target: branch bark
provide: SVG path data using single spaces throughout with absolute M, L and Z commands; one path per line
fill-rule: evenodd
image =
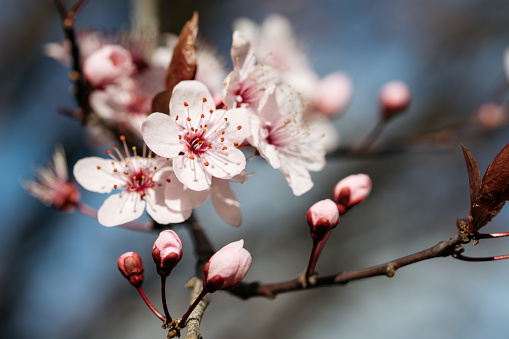
M 211 297 L 210 293 L 207 293 L 192 312 L 186 324 L 187 329 L 185 339 L 201 339 L 203 338 L 200 332 L 200 323 L 204 312 L 210 303 L 211 301 Z M 193 277 L 186 283 L 186 287 L 191 288 L 192 290 L 190 300 L 190 305 L 194 302 L 199 295 L 203 288 L 203 281 L 197 277 Z
M 229 292 L 245 300 L 255 297 L 260 297 L 275 298 L 278 294 L 285 293 L 307 289 L 312 289 L 322 287 L 340 285 L 344 285 L 351 281 L 382 275 L 389 277 L 393 277 L 397 269 L 421 261 L 439 257 L 446 257 L 455 254 L 458 247 L 468 242 L 472 239 L 466 237 L 460 232 L 454 237 L 447 241 L 442 241 L 434 246 L 424 250 L 377 266 L 350 272 L 340 272 L 336 274 L 322 277 L 311 277 L 308 284 L 304 286 L 301 278 L 297 278 L 287 281 L 269 284 L 262 284 L 258 282 L 246 283 L 242 283 Z

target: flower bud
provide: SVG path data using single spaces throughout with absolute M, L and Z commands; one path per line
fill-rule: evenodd
M 498 103 L 489 102 L 482 105 L 479 109 L 477 113 L 477 118 L 480 124 L 485 128 L 490 129 L 500 127 L 504 124 L 505 120 L 505 115 L 504 108 L 497 104 Z
M 107 85 L 117 82 L 122 78 L 130 75 L 134 69 L 132 57 L 129 51 L 118 45 L 110 45 L 108 44 L 103 46 L 88 56 L 83 63 L 83 72 L 91 87 L 96 88 L 102 88 Z
M 181 241 L 176 233 L 172 230 L 166 230 L 161 232 L 159 236 L 156 240 L 153 246 L 152 255 L 155 263 L 157 267 L 158 274 L 163 277 L 167 277 L 171 273 L 172 269 L 176 266 L 181 259 L 183 254 Z
M 135 252 L 125 252 L 117 261 L 118 268 L 121 272 L 129 281 L 133 286 L 138 287 L 142 285 L 143 279 L 143 265 L 141 257 Z
M 345 214 L 349 209 L 363 201 L 370 193 L 372 185 L 371 180 L 367 174 L 357 174 L 355 175 L 351 175 L 339 181 L 334 188 L 334 199 L 337 205 L 340 215 Z
M 250 267 L 252 260 L 250 253 L 243 247 L 244 240 L 239 240 L 239 241 L 228 244 L 214 254 L 205 265 L 205 271 L 204 290 L 210 293 L 215 292 L 216 290 L 233 288 L 243 279 Z
M 411 97 L 410 91 L 408 87 L 404 82 L 400 81 L 392 81 L 387 83 L 381 88 L 380 93 L 380 102 L 381 106 L 382 120 L 386 121 L 401 113 L 408 108 L 410 103 Z
M 311 235 L 313 239 L 321 240 L 328 232 L 338 225 L 339 221 L 339 214 L 337 206 L 333 201 L 329 199 L 325 199 L 316 203 L 308 210 L 307 215 L 307 221 L 309 225 Z
M 314 106 L 322 113 L 329 116 L 333 116 L 343 110 L 350 100 L 352 95 L 353 89 L 352 83 L 350 79 L 346 74 L 339 72 L 334 72 L 321 79 L 317 87 L 313 99 Z

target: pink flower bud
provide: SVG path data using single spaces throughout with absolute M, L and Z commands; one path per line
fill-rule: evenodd
M 348 104 L 352 95 L 353 88 L 351 80 L 346 74 L 339 72 L 334 72 L 321 79 L 316 89 L 313 99 L 314 106 L 321 112 L 330 116 L 337 114 Z
M 129 281 L 133 286 L 138 287 L 142 285 L 143 279 L 143 265 L 141 257 L 135 252 L 126 252 L 120 256 L 117 262 L 118 267 L 121 272 Z
M 177 234 L 172 230 L 166 230 L 161 232 L 159 236 L 156 240 L 153 246 L 152 255 L 157 267 L 158 274 L 164 277 L 168 276 L 181 259 L 183 254 L 181 241 Z
M 477 118 L 480 124 L 484 127 L 490 129 L 502 126 L 505 121 L 505 113 L 503 107 L 493 102 L 489 102 L 482 105 L 479 109 L 477 113 Z
M 205 271 L 204 290 L 210 293 L 220 289 L 227 289 L 232 288 L 239 284 L 246 274 L 251 264 L 252 259 L 250 254 L 243 246 L 244 240 L 239 240 L 239 241 L 228 244 L 214 254 L 205 265 Z
M 328 232 L 338 225 L 339 221 L 339 214 L 337 206 L 333 201 L 329 199 L 325 199 L 316 203 L 308 210 L 307 215 L 307 221 L 309 225 L 312 238 L 319 240 L 323 238 Z
M 339 181 L 334 188 L 334 199 L 337 205 L 340 215 L 345 214 L 347 210 L 360 203 L 369 195 L 372 185 L 371 180 L 367 174 L 357 174 L 355 175 L 351 175 Z
M 410 103 L 411 97 L 410 91 L 408 87 L 404 82 L 400 81 L 392 81 L 387 83 L 381 88 L 380 93 L 380 99 L 382 118 L 385 122 L 386 121 L 397 115 L 401 113 L 408 108 Z
M 134 68 L 132 57 L 129 51 L 118 45 L 110 45 L 108 44 L 103 46 L 88 56 L 83 63 L 83 72 L 91 87 L 96 88 L 102 88 L 110 84 L 117 82 L 124 77 L 128 76 L 133 72 Z

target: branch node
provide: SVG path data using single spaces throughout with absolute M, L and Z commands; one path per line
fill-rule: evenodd
M 395 274 L 396 269 L 394 265 L 394 264 L 390 263 L 392 264 L 388 264 L 386 268 L 385 273 L 387 277 L 392 278 Z

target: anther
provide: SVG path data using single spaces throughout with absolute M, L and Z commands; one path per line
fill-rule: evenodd
M 188 159 L 194 160 L 195 157 L 192 155 L 188 157 L 190 158 Z
M 121 141 L 125 141 L 126 139 L 127 138 L 123 135 L 121 135 L 120 138 Z
M 100 170 L 102 168 L 99 166 L 97 166 L 97 169 Z
M 209 166 L 209 163 L 207 162 L 204 163 L 205 166 Z
M 243 127 L 239 125 L 238 127 L 237 125 L 237 130 L 241 130 L 242 128 Z
M 202 112 L 201 117 L 201 118 L 205 118 L 205 116 Z
M 108 155 L 110 155 L 111 151 L 109 149 L 104 152 Z
M 178 120 L 179 116 L 177 115 L 175 120 Z
M 117 190 L 117 185 L 116 184 L 113 186 L 115 190 L 116 188 Z
M 208 101 L 207 100 L 204 96 L 203 101 L 204 103 Z
M 171 181 L 170 179 L 166 179 L 166 180 L 169 184 Z
M 223 109 L 227 109 L 228 108 L 226 104 L 225 106 L 224 104 Z
M 223 147 L 222 150 L 227 150 L 227 147 Z
M 209 112 L 210 112 L 211 115 L 213 112 L 212 108 Z
M 227 118 L 224 118 L 225 121 L 228 121 Z
M 236 147 L 240 146 L 239 145 L 239 143 L 235 142 L 234 145 Z
M 188 103 L 186 102 L 184 102 L 184 106 L 187 107 L 188 107 Z
M 187 117 L 187 121 L 191 121 L 191 118 L 189 117 Z
M 223 137 L 221 137 L 220 141 L 221 139 L 221 142 L 224 142 L 225 138 Z

